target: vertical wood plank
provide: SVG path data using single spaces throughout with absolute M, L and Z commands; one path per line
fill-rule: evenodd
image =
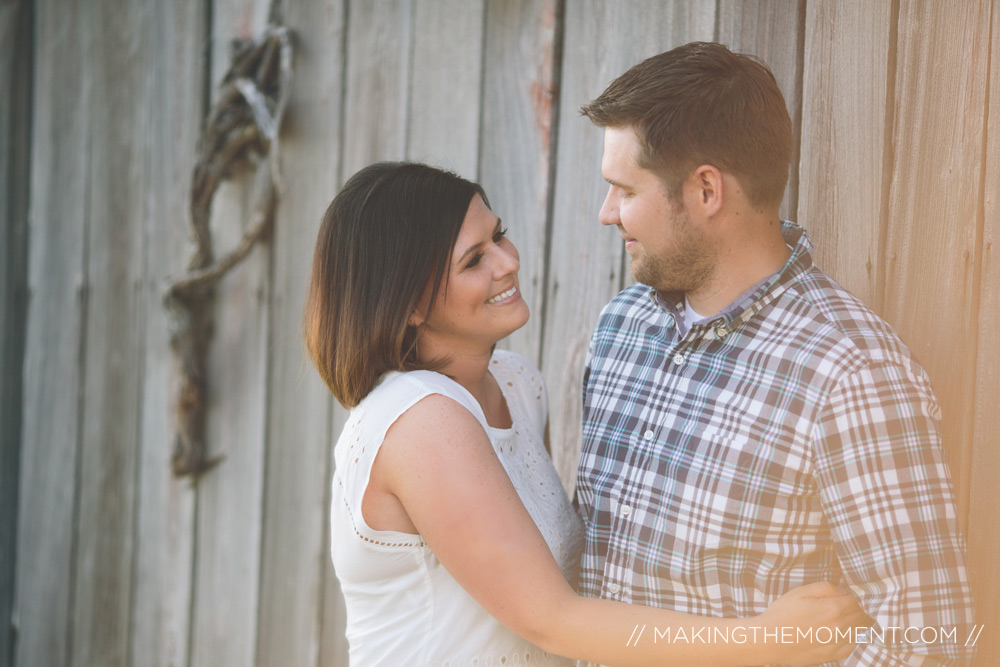
M 801 157 L 799 167 L 798 222 L 807 228 L 815 247 L 814 259 L 817 264 L 873 309 L 881 311 L 883 303 L 880 270 L 883 252 L 879 239 L 885 224 L 883 209 L 884 193 L 882 174 L 888 174 L 891 167 L 891 116 L 887 116 L 887 100 L 892 94 L 888 71 L 890 55 L 891 3 L 807 3 L 802 108 Z
M 267 246 L 258 247 L 216 287 L 215 331 L 209 353 L 209 407 L 206 428 L 209 458 L 223 455 L 224 459 L 198 482 L 197 516 L 190 663 L 190 667 L 244 667 L 255 663 L 258 626 L 264 465 L 265 461 L 269 276 L 269 251 Z M 267 22 L 267 1 L 218 0 L 213 4 L 211 77 L 214 93 L 229 64 L 228 44 L 233 37 L 259 38 Z M 251 218 L 252 174 L 239 172 L 219 189 L 213 205 L 212 230 L 217 257 L 236 246 Z
M 0 667 L 11 667 L 15 640 L 12 618 L 14 601 L 22 411 L 23 371 L 27 301 L 27 227 L 29 174 L 30 164 L 32 11 L 31 3 L 19 1 L 0 4 L 0 93 L 5 99 L 0 105 L 0 139 L 5 147 L 0 152 L 0 426 L 0 535 L 4 536 L 0 543 Z
M 984 127 L 982 113 L 986 104 L 989 23 L 975 4 L 946 5 L 907 0 L 900 2 L 895 115 L 893 126 L 894 157 L 886 238 L 885 314 L 927 369 L 943 410 L 943 437 L 958 495 L 960 516 L 966 517 L 971 458 L 977 329 L 975 314 L 976 252 L 982 241 L 977 218 L 982 197 L 982 152 Z
M 292 94 L 281 134 L 281 166 L 285 187 L 279 203 L 272 242 L 273 279 L 271 285 L 267 439 L 257 663 L 261 667 L 275 665 L 316 665 L 320 655 L 325 562 L 330 559 L 326 533 L 330 472 L 327 468 L 332 404 L 329 393 L 307 359 L 300 325 L 319 221 L 337 189 L 340 146 L 345 8 L 342 2 L 287 4 L 284 21 L 295 30 L 296 57 Z M 343 618 L 334 632 L 342 639 L 341 664 L 346 664 Z
M 996 565 L 1000 552 L 1000 522 L 996 520 L 997 497 L 1000 486 L 997 481 L 1000 470 L 1000 450 L 997 446 L 997 435 L 1000 431 L 1000 385 L 995 374 L 1000 365 L 1000 275 L 997 253 L 1000 236 L 1000 86 L 997 82 L 997 73 L 1000 69 L 1000 0 L 992 0 L 992 41 L 990 49 L 988 112 L 984 151 L 984 186 L 982 216 L 983 229 L 978 250 L 981 272 L 977 292 L 979 315 L 977 324 L 978 344 L 976 365 L 975 412 L 973 428 L 968 531 L 969 561 L 977 604 L 976 622 L 986 627 L 979 638 L 977 664 L 984 665 L 1000 664 L 1000 578 Z
M 405 159 L 407 155 L 407 124 L 410 97 L 411 57 L 413 46 L 413 0 L 384 0 L 377 3 L 350 2 L 347 13 L 345 78 L 341 143 L 341 172 L 338 176 L 337 188 L 357 170 L 375 161 Z M 346 641 L 343 635 L 345 614 L 343 601 L 329 555 L 329 531 L 324 528 L 322 635 L 318 665 L 337 667 L 346 663 Z M 346 411 L 336 403 L 333 410 L 329 447 L 327 454 L 327 483 L 332 473 L 332 448 L 346 420 Z M 323 508 L 328 511 L 329 492 Z
M 944 406 L 946 439 L 962 504 L 970 513 L 970 560 L 978 596 L 981 664 L 1000 661 L 1000 635 L 995 634 L 1000 587 L 992 566 L 1000 550 L 1000 532 L 991 514 L 996 493 L 997 382 L 1000 279 L 994 258 L 1000 176 L 1000 86 L 991 85 L 1000 51 L 1000 6 L 899 1 L 898 55 L 892 3 L 806 3 L 804 37 L 796 36 L 799 0 L 756 2 L 699 2 L 646 5 L 605 1 L 512 0 L 506 3 L 406 0 L 375 2 L 289 4 L 285 16 L 299 34 L 294 98 L 283 137 L 284 194 L 271 253 L 259 249 L 219 289 L 209 441 L 226 459 L 195 489 L 168 476 L 171 376 L 160 295 L 163 278 L 184 266 L 186 201 L 200 106 L 205 9 L 152 3 L 38 4 L 31 165 L 28 282 L 14 619 L 19 629 L 16 665 L 185 664 L 190 653 L 193 665 L 346 664 L 342 601 L 329 563 L 326 520 L 331 445 L 345 419 L 303 359 L 298 316 L 318 218 L 340 181 L 371 160 L 407 158 L 442 163 L 483 182 L 522 252 L 522 288 L 534 311 L 531 323 L 505 344 L 541 361 L 550 384 L 556 459 L 567 484 L 575 477 L 579 424 L 579 373 L 597 311 L 630 277 L 617 237 L 595 220 L 606 188 L 600 176 L 601 134 L 576 112 L 611 80 L 640 59 L 692 39 L 717 39 L 769 61 L 793 108 L 801 84 L 801 163 L 785 203 L 816 241 L 818 263 L 894 323 L 928 368 Z M 216 1 L 213 82 L 222 77 L 229 38 L 259 34 L 269 2 Z M 247 183 L 242 178 L 219 194 L 213 223 L 220 252 L 236 242 L 247 216 Z M 0 4 L 0 88 L 6 96 L 8 71 L 10 2 Z M 0 158 L 0 215 L 9 215 L 9 174 L 7 149 Z M 554 54 L 559 9 L 566 11 L 564 53 Z M 4 238 L 0 261 L 6 279 L 16 244 Z M 11 136 L 6 99 L 0 106 L 0 136 Z M 791 45 L 804 38 L 801 63 Z M 555 102 L 561 127 L 549 126 Z M 0 281 L 0 297 L 18 289 Z M 984 133 L 980 109 L 990 109 Z
M 216 328 L 209 361 L 210 408 L 206 426 L 209 457 L 224 456 L 222 462 L 198 482 L 196 545 L 191 650 L 191 666 L 244 666 L 255 662 L 260 567 L 265 421 L 267 314 L 267 253 L 259 249 L 224 280 L 218 292 Z M 225 186 L 216 197 L 213 219 L 219 219 L 214 236 L 219 248 L 234 247 L 243 228 L 235 227 L 250 219 L 251 184 L 241 180 Z
M 14 624 L 19 628 L 15 664 L 24 667 L 69 665 L 71 653 L 70 616 L 73 577 L 74 523 L 79 427 L 79 404 L 82 379 L 80 352 L 86 294 L 83 271 L 86 239 L 87 144 L 88 108 L 86 101 L 85 37 L 79 5 L 63 6 L 51 2 L 36 5 L 36 40 L 29 219 L 28 287 L 30 296 L 24 371 L 24 400 Z
M 410 79 L 410 58 L 413 36 L 413 0 L 384 0 L 378 3 L 352 2 L 349 11 L 347 45 L 347 61 L 343 163 L 342 180 L 346 180 L 359 169 L 375 161 L 404 159 L 406 155 L 406 134 Z
M 555 151 L 554 112 L 559 98 L 556 66 L 557 0 L 518 0 L 487 5 L 482 122 L 482 147 L 479 163 L 480 178 L 495 211 L 503 220 L 520 254 L 519 285 L 524 298 L 532 311 L 529 323 L 500 344 L 540 363 L 542 326 L 544 320 L 545 270 L 551 170 Z
M 553 223 L 542 361 L 542 369 L 548 383 L 553 457 L 563 482 L 570 489 L 575 482 L 580 436 L 580 383 L 591 332 L 602 307 L 623 285 L 624 248 L 615 230 L 602 227 L 596 218 L 607 189 L 600 172 L 604 133 L 578 114 L 578 108 L 600 94 L 612 80 L 642 59 L 690 41 L 713 39 L 716 6 L 694 1 L 652 5 L 592 0 L 566 3 L 561 82 L 560 119 Z
M 147 119 L 142 104 L 148 60 L 143 32 L 143 14 L 149 5 L 101 3 L 92 6 L 79 27 L 91 40 L 87 53 L 89 124 L 87 211 L 88 225 L 86 276 L 89 287 L 83 350 L 84 379 L 81 406 L 81 435 L 78 502 L 75 531 L 77 546 L 73 600 L 73 666 L 124 664 L 128 657 L 132 589 L 133 529 L 135 520 L 136 442 L 141 401 L 142 343 L 145 320 L 142 286 L 144 270 L 143 223 L 147 182 L 143 145 Z
M 484 0 L 416 0 L 413 9 L 413 45 L 407 139 L 407 159 L 447 168 L 468 179 L 476 180 L 479 146 L 483 45 Z
M 342 592 L 334 570 L 330 553 L 331 538 L 328 519 L 324 524 L 322 545 L 324 549 L 322 577 L 321 637 L 319 658 L 316 667 L 342 667 L 348 664 L 348 642 L 345 635 L 346 627 L 346 607 Z M 332 454 L 333 446 L 346 421 L 346 411 L 338 404 L 333 402 L 333 417 L 331 421 L 329 443 L 326 460 L 326 494 L 324 498 L 324 508 L 328 513 L 331 500 L 331 483 L 334 463 Z
M 143 214 L 146 267 L 143 289 L 145 328 L 137 477 L 138 504 L 135 531 L 134 584 L 129 664 L 139 667 L 145 664 L 184 666 L 187 662 L 192 587 L 195 493 L 190 481 L 173 478 L 170 465 L 174 428 L 173 406 L 177 389 L 168 337 L 168 316 L 161 299 L 168 279 L 182 273 L 187 260 L 191 171 L 196 160 L 196 145 L 204 115 L 203 92 L 207 84 L 207 13 L 198 3 L 179 5 L 155 2 L 145 14 L 142 32 L 149 54 L 143 92 L 137 99 L 148 119 L 142 145 L 148 181 Z
M 804 0 L 766 0 L 750 3 L 739 0 L 720 0 L 717 41 L 726 45 L 735 52 L 757 55 L 768 64 L 785 98 L 792 124 L 794 139 L 793 154 L 788 183 L 779 214 L 785 219 L 793 218 L 797 207 L 798 187 L 797 158 L 800 152 L 801 137 L 802 85 L 802 64 L 799 53 L 800 31 L 800 16 L 804 8 Z

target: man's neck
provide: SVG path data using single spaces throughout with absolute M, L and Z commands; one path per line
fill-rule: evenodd
M 775 215 L 773 219 L 756 221 L 736 228 L 741 232 L 728 234 L 725 241 L 716 258 L 715 270 L 709 280 L 698 289 L 687 292 L 685 296 L 693 309 L 705 317 L 715 316 L 760 281 L 780 271 L 787 261 L 791 253 L 782 236 L 779 218 Z

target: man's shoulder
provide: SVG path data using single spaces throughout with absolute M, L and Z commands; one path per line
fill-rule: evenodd
M 826 339 L 826 347 L 833 345 L 842 350 L 847 350 L 859 361 L 866 364 L 875 363 L 901 363 L 905 365 L 915 363 L 912 353 L 892 326 L 850 291 L 820 269 L 813 267 L 798 276 L 791 282 L 786 293 L 788 309 L 795 313 L 802 326 L 811 329 L 811 333 Z

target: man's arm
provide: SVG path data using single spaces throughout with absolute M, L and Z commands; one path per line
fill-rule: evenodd
M 870 665 L 932 665 L 970 662 L 975 650 L 964 646 L 973 624 L 973 602 L 965 565 L 965 544 L 959 530 L 954 494 L 938 428 L 939 409 L 924 374 L 897 364 L 883 363 L 866 367 L 843 378 L 831 396 L 816 429 L 816 476 L 845 580 L 875 623 L 879 635 L 868 644 L 859 645 L 845 664 Z

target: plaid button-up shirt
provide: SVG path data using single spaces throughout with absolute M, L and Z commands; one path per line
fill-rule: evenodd
M 939 409 L 926 374 L 888 324 L 812 264 L 809 239 L 799 226 L 784 222 L 783 231 L 793 253 L 782 271 L 756 286 L 720 314 L 685 330 L 683 294 L 659 294 L 642 284 L 625 289 L 605 307 L 593 336 L 584 377 L 583 441 L 576 497 L 587 529 L 580 584 L 583 594 L 711 616 L 751 616 L 795 585 L 823 579 L 848 586 L 884 634 L 858 646 L 845 665 L 930 664 L 969 656 L 966 634 L 973 625 L 972 601 L 950 477 L 940 442 Z M 926 646 L 890 628 L 942 628 Z

